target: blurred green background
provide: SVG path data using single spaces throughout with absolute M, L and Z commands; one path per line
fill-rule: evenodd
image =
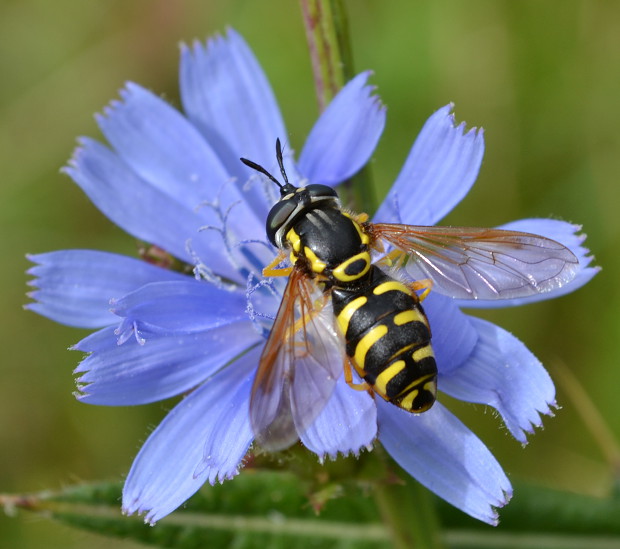
M 3 359 L 0 365 L 0 492 L 36 491 L 85 480 L 122 478 L 149 430 L 164 416 L 168 403 L 132 408 L 93 407 L 75 402 L 72 370 L 81 356 L 66 349 L 87 332 L 60 326 L 21 308 L 26 300 L 26 254 L 66 248 L 90 248 L 135 254 L 136 244 L 100 214 L 59 169 L 68 160 L 78 135 L 100 136 L 92 115 L 113 98 L 126 80 L 138 81 L 178 106 L 177 67 L 179 42 L 204 38 L 231 25 L 246 37 L 270 78 L 284 114 L 292 143 L 299 149 L 316 116 L 316 102 L 298 3 L 282 0 L 272 2 L 183 0 L 79 0 L 0 0 L 0 224 Z M 560 300 L 482 314 L 516 334 L 551 370 L 557 382 L 567 368 L 590 397 L 616 438 L 620 437 L 618 344 L 620 340 L 619 249 L 620 3 L 612 0 L 471 0 L 433 0 L 377 2 L 358 0 L 348 3 L 356 70 L 373 69 L 373 81 L 388 109 L 388 123 L 372 165 L 379 198 L 389 189 L 422 122 L 437 108 L 453 100 L 458 120 L 485 127 L 487 147 L 483 168 L 475 188 L 445 223 L 490 226 L 527 216 L 556 217 L 584 225 L 590 247 L 605 270 L 586 288 Z M 496 416 L 480 406 L 458 406 L 461 417 L 490 446 L 511 477 L 584 493 L 603 495 L 610 490 L 613 477 L 609 459 L 577 412 L 580 405 L 557 383 L 560 410 L 524 450 L 509 436 Z M 108 548 L 106 540 L 20 513 L 15 519 L 0 514 L 0 546 L 22 548 Z M 117 547 L 138 547 L 132 543 L 115 542 Z

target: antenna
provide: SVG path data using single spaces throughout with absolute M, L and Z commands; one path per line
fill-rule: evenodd
M 297 188 L 289 182 L 283 163 L 283 157 L 281 143 L 278 137 L 276 140 L 276 156 L 285 185 L 283 185 L 270 173 L 262 166 L 248 159 L 242 157 L 240 160 L 247 166 L 261 173 L 267 177 L 279 187 L 282 196 L 283 196 L 293 191 Z
M 284 168 L 283 161 L 283 157 L 280 139 L 278 137 L 276 140 L 276 156 L 280 169 L 281 173 L 286 184 L 290 185 Z

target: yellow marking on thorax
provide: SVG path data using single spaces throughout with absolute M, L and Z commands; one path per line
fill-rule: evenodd
M 356 363 L 360 368 L 364 369 L 365 359 L 367 354 L 371 347 L 380 339 L 387 334 L 388 330 L 387 326 L 383 325 L 379 325 L 371 329 L 367 334 L 363 336 L 357 344 L 355 350 L 354 359 Z
M 342 263 L 332 271 L 334 277 L 341 282 L 348 282 L 356 280 L 362 277 L 369 271 L 371 263 L 370 253 L 366 252 L 362 252 L 351 257 Z M 346 268 L 356 261 L 361 259 L 365 261 L 365 266 L 362 272 L 351 275 L 346 274 Z
M 367 246 L 370 242 L 370 238 L 368 234 L 363 231 L 359 221 L 363 222 L 368 219 L 368 215 L 364 213 L 354 216 L 346 211 L 342 211 L 341 214 L 350 219 L 354 225 L 359 235 L 362 244 Z
M 346 335 L 349 325 L 350 320 L 355 312 L 360 308 L 366 304 L 368 300 L 366 296 L 361 296 L 351 301 L 345 306 L 337 317 L 337 322 L 342 334 Z
M 360 237 L 360 239 L 363 245 L 368 245 L 370 241 L 369 235 L 366 233 L 362 231 L 362 227 L 361 226 L 356 220 L 352 218 L 352 221 Z
M 387 393 L 387 384 L 397 375 L 405 368 L 406 364 L 404 360 L 398 360 L 389 366 L 379 374 L 376 379 L 374 387 L 377 392 L 384 395 Z
M 301 240 L 299 235 L 295 232 L 294 228 L 291 228 L 286 235 L 286 240 L 291 244 L 293 251 L 298 255 L 301 249 Z
M 327 266 L 326 263 L 319 259 L 313 251 L 309 247 L 305 246 L 304 249 L 304 254 L 306 258 L 310 261 L 310 266 L 313 272 L 320 273 L 324 271 Z
M 401 312 L 394 316 L 394 324 L 400 326 L 412 322 L 420 322 L 427 326 L 427 321 L 424 315 L 417 309 L 412 309 Z
M 426 358 L 434 357 L 434 353 L 430 344 L 428 344 L 416 350 L 412 353 L 412 357 L 414 361 L 418 362 Z
M 389 281 L 383 283 L 379 285 L 372 290 L 375 295 L 380 295 L 389 291 L 400 291 L 405 293 L 411 296 L 412 292 L 408 287 L 401 283 L 397 281 Z

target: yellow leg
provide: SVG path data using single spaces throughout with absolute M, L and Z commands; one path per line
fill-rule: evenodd
M 294 267 L 278 268 L 277 267 L 280 263 L 286 259 L 287 253 L 281 250 L 271 263 L 264 268 L 262 273 L 264 277 L 268 277 L 289 276 Z
M 401 267 L 404 262 L 407 255 L 402 250 L 395 249 L 380 259 L 378 263 L 390 267 L 396 266 L 397 267 Z
M 425 279 L 418 280 L 413 282 L 409 285 L 412 290 L 416 292 L 420 290 L 424 290 L 419 296 L 420 301 L 422 301 L 427 297 L 433 286 L 433 280 L 429 278 Z
M 292 327 L 290 327 L 286 337 L 287 340 L 294 336 L 297 332 L 304 328 L 309 322 L 313 321 L 316 316 L 320 313 L 327 303 L 328 297 L 327 295 L 324 295 L 322 299 L 315 302 L 312 310 L 308 312 L 302 309 L 302 313 L 298 319 L 294 323 Z
M 346 358 L 344 365 L 344 371 L 345 381 L 352 389 L 360 391 L 372 391 L 371 387 L 367 382 L 359 383 L 353 383 L 353 377 L 350 359 Z
M 388 267 L 402 267 L 408 255 L 404 252 L 398 249 L 395 249 L 379 260 L 379 263 Z M 433 280 L 429 278 L 415 281 L 407 285 L 415 292 L 422 290 L 424 291 L 418 296 L 421 302 L 427 297 L 433 286 Z

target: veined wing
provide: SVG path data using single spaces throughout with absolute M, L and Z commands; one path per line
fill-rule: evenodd
M 408 255 L 404 267 L 407 273 L 416 280 L 430 278 L 435 283 L 433 290 L 458 299 L 509 299 L 525 297 L 559 288 L 574 278 L 578 269 L 578 260 L 570 250 L 556 241 L 534 234 L 496 229 L 460 227 L 433 227 L 378 223 L 373 225 L 373 232 L 376 238 L 384 239 Z
M 342 374 L 344 355 L 344 344 L 334 325 L 334 321 L 330 298 L 322 292 L 313 280 L 307 278 L 301 271 L 294 269 L 289 278 L 277 316 L 262 354 L 252 389 L 250 408 L 251 421 L 257 442 L 267 450 L 278 451 L 291 446 L 316 418 L 330 398 L 338 378 Z

